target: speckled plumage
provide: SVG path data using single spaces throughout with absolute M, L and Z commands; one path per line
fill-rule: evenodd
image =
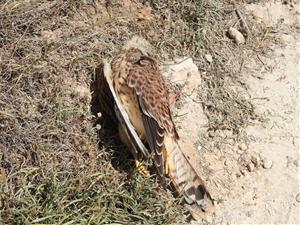
M 171 115 L 166 87 L 159 68 L 158 62 L 152 54 L 152 49 L 149 43 L 143 39 L 135 37 L 126 44 L 118 55 L 113 60 L 111 64 L 111 68 L 113 87 L 117 95 L 129 117 L 129 119 L 141 140 L 148 144 L 150 153 L 157 168 L 158 174 L 164 184 L 165 176 L 169 177 L 174 186 L 180 194 L 183 194 L 187 203 L 192 204 L 194 203 L 199 206 L 205 211 L 207 210 L 207 204 L 212 204 L 211 198 L 202 180 L 182 152 L 177 142 L 179 138 Z M 130 146 L 130 140 L 125 140 L 120 127 L 120 135 L 125 143 Z

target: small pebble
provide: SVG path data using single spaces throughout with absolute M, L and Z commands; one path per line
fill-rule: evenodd
M 97 124 L 96 127 L 97 130 L 100 130 L 101 129 L 101 125 L 99 124 Z
M 239 149 L 244 151 L 247 150 L 248 147 L 247 146 L 245 143 L 241 143 L 243 144 L 239 144 L 238 147 Z
M 255 155 L 252 155 L 251 157 L 251 161 L 255 166 L 259 166 L 260 162 L 260 160 L 259 156 Z
M 213 59 L 213 58 L 210 54 L 206 54 L 205 57 L 206 60 L 210 63 L 212 63 Z
M 232 27 L 230 27 L 228 31 L 228 33 L 229 37 L 233 39 L 238 45 L 241 44 L 245 43 L 245 39 L 241 32 L 236 29 Z
M 263 168 L 268 169 L 270 169 L 271 168 L 273 164 L 272 160 L 265 158 L 263 160 Z
M 254 164 L 250 163 L 247 165 L 247 168 L 249 172 L 253 172 L 255 168 Z
M 299 204 L 300 202 L 300 194 L 299 192 L 296 196 L 296 200 Z
M 255 19 L 267 25 L 268 24 L 270 23 L 270 17 L 268 11 L 262 8 L 263 9 L 257 9 L 252 12 L 253 15 Z
M 300 159 L 295 159 L 297 160 L 294 160 L 293 164 L 297 167 L 299 167 L 300 165 Z
M 102 113 L 100 112 L 98 112 L 97 115 L 98 118 L 101 118 L 102 117 Z

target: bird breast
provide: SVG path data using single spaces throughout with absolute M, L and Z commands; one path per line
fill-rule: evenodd
M 124 107 L 125 111 L 126 111 L 133 126 L 136 129 L 137 133 L 142 140 L 146 139 L 145 129 L 143 124 L 142 115 L 140 110 L 138 101 L 137 97 L 134 92 L 134 90 L 127 85 L 126 78 L 125 78 L 121 76 L 120 78 L 115 80 L 115 89 L 118 96 Z

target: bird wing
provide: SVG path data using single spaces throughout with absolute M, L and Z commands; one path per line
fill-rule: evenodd
M 153 155 L 154 162 L 157 168 L 158 175 L 164 181 L 165 170 L 164 165 L 164 158 L 163 149 L 165 133 L 174 134 L 174 138 L 178 138 L 173 121 L 172 120 L 167 97 L 167 93 L 164 82 L 157 64 L 155 60 L 149 57 L 141 56 L 139 60 L 132 64 L 128 74 L 127 84 L 130 88 L 134 89 L 136 94 L 141 112 L 147 140 L 149 147 L 154 154 Z
M 159 175 L 164 182 L 164 175 L 169 176 L 173 184 L 179 193 L 184 195 L 185 199 L 188 204 L 196 204 L 205 211 L 213 204 L 211 197 L 205 186 L 203 181 L 182 152 L 177 142 L 179 138 L 172 119 L 164 81 L 161 74 L 158 66 L 155 60 L 149 57 L 141 56 L 140 60 L 135 62 L 129 71 L 128 80 L 128 86 L 134 89 L 137 96 L 142 115 L 147 141 L 152 152 L 154 151 L 154 159 Z
M 119 121 L 124 129 L 125 133 L 129 136 L 135 148 L 140 150 L 146 159 L 149 157 L 149 152 L 147 148 L 146 148 L 136 132 L 136 131 L 129 119 L 129 117 L 117 96 L 113 87 L 111 73 L 111 65 L 103 59 L 103 73 L 106 81 L 109 88 L 115 104 L 114 108 Z
M 129 132 L 136 131 L 141 139 L 147 142 L 151 151 L 151 155 L 157 168 L 158 175 L 165 187 L 165 174 L 171 179 L 173 185 L 178 193 L 183 195 L 187 203 L 193 205 L 200 207 L 203 211 L 207 211 L 208 207 L 214 204 L 211 197 L 205 186 L 203 181 L 186 157 L 178 144 L 178 136 L 171 115 L 166 87 L 157 62 L 148 50 L 148 46 L 147 41 L 136 41 L 130 42 L 123 47 L 122 52 L 114 59 L 112 64 L 114 87 L 127 113 L 121 113 L 131 122 L 133 129 L 128 130 Z

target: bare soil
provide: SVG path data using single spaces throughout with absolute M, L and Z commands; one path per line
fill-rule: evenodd
M 260 60 L 251 59 L 245 63 L 244 68 L 240 76 L 244 77 L 249 96 L 257 111 L 264 119 L 260 121 L 255 120 L 245 129 L 245 133 L 237 141 L 231 139 L 231 134 L 225 131 L 220 131 L 209 134 L 206 128 L 208 123 L 207 119 L 197 101 L 197 95 L 191 95 L 185 98 L 183 105 L 175 114 L 183 115 L 178 122 L 181 128 L 179 132 L 185 143 L 193 142 L 194 146 L 186 144 L 186 152 L 191 160 L 198 168 L 207 182 L 212 195 L 216 200 L 216 212 L 212 215 L 208 215 L 206 219 L 192 223 L 201 225 L 204 221 L 210 224 L 300 224 L 300 204 L 299 161 L 300 157 L 299 146 L 299 78 L 300 73 L 299 10 L 299 5 L 282 4 L 282 2 L 276 1 L 265 3 L 258 3 L 246 5 L 246 12 L 255 17 L 258 23 L 262 23 L 266 26 L 274 29 L 271 36 L 276 42 L 269 43 L 267 53 L 263 55 L 256 55 Z M 194 136 L 196 129 L 199 135 Z

